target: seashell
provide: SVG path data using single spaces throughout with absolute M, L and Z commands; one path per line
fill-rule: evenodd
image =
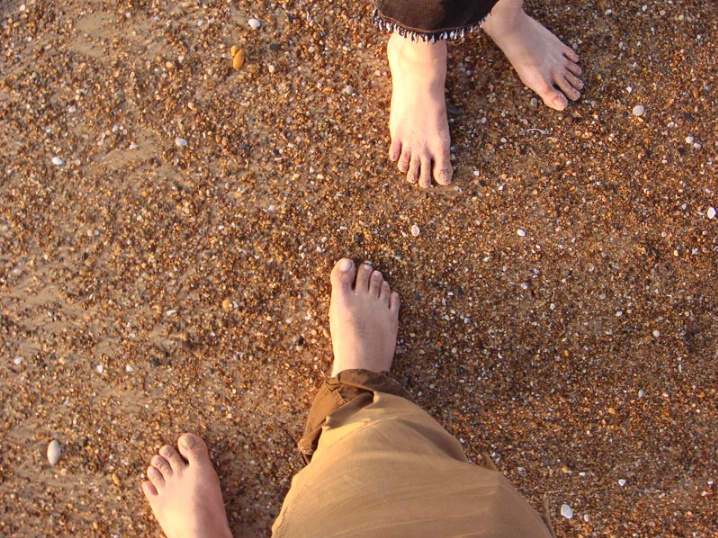
M 254 30 L 258 30 L 261 26 L 261 22 L 258 20 L 253 18 L 249 18 L 251 19 L 248 19 L 248 25 Z
M 236 51 L 233 55 L 232 61 L 232 65 L 235 70 L 239 70 L 243 66 L 245 62 L 245 53 L 243 49 L 241 49 Z
M 57 166 L 60 166 L 64 164 L 64 163 L 63 159 L 60 158 L 56 156 L 52 158 L 52 163 Z
M 632 112 L 634 116 L 641 116 L 644 114 L 645 110 L 644 106 L 640 105 L 636 105 L 633 109 Z
M 525 237 L 526 235 L 526 234 L 525 230 L 521 229 L 518 229 L 517 231 L 517 235 L 521 237 Z
M 183 138 L 176 138 L 175 140 L 175 144 L 180 147 L 186 147 L 188 144 L 187 140 Z
M 230 49 L 230 53 L 231 57 L 234 57 L 237 53 L 239 50 L 237 46 L 236 45 L 232 45 Z
M 51 466 L 53 466 L 57 464 L 60 458 L 62 451 L 60 442 L 54 439 L 48 444 L 47 451 L 47 458 Z
M 420 234 L 420 228 L 415 224 L 413 224 L 411 228 L 411 235 L 414 237 L 418 237 Z
M 561 515 L 567 519 L 572 519 L 574 514 L 572 509 L 569 505 L 564 503 L 561 507 L 560 510 Z
M 709 207 L 707 211 L 707 215 L 708 219 L 712 220 L 713 219 L 716 217 L 716 210 L 713 206 Z

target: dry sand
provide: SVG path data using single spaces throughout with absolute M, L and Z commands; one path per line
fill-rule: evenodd
M 396 374 L 424 407 L 462 441 L 472 460 L 485 452 L 537 508 L 547 496 L 558 536 L 717 536 L 718 219 L 707 216 L 717 204 L 718 8 L 713 0 L 662 2 L 567 2 L 529 1 L 528 10 L 579 51 L 586 71 L 584 98 L 561 113 L 536 105 L 498 50 L 479 32 L 452 46 L 447 87 L 456 170 L 453 186 L 422 191 L 406 182 L 387 160 L 389 85 L 383 35 L 370 24 L 370 2 L 300 0 L 209 2 L 4 0 L 0 5 L 0 385 L 0 536 L 131 536 L 160 534 L 139 489 L 152 452 L 189 429 L 206 437 L 225 489 L 231 526 L 239 535 L 264 537 L 300 464 L 295 448 L 309 404 L 331 360 L 327 318 L 330 266 L 341 256 L 372 260 L 404 298 Z M 64 450 L 56 467 L 47 462 L 46 447 L 55 438 Z M 245 50 L 246 64 L 233 71 L 230 46 Z M 575 512 L 570 521 L 559 514 L 564 502 Z M 248 27 L 249 16 L 263 22 L 257 31 Z

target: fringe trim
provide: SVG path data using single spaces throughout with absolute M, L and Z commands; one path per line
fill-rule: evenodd
M 450 40 L 463 39 L 467 33 L 471 33 L 481 26 L 483 21 L 460 28 L 435 32 L 424 32 L 406 28 L 393 21 L 383 18 L 379 13 L 378 9 L 375 9 L 372 18 L 373 23 L 381 30 L 389 33 L 394 32 L 405 38 L 408 38 L 415 42 L 421 41 L 434 44 L 438 41 L 443 40 Z

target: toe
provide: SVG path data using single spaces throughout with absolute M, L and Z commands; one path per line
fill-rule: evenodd
M 356 278 L 355 291 L 358 292 L 364 292 L 368 291 L 369 287 L 370 277 L 372 273 L 372 266 L 366 263 L 362 263 L 359 268 Z
M 398 160 L 401 155 L 402 151 L 402 144 L 398 141 L 392 141 L 389 151 L 389 156 L 391 161 L 394 162 Z
M 388 308 L 391 298 L 391 290 L 390 286 L 388 282 L 384 281 L 381 286 L 380 299 Z
M 149 480 L 156 489 L 161 489 L 165 484 L 165 480 L 162 474 L 158 469 L 151 465 L 148 468 L 146 473 Z
M 409 169 L 411 160 L 411 154 L 407 150 L 403 150 L 399 158 L 397 166 L 399 170 L 403 173 L 407 173 Z
M 160 455 L 154 455 L 151 461 L 151 465 L 161 473 L 165 479 L 173 475 L 173 470 L 169 462 L 165 458 Z
M 416 183 L 418 179 L 421 166 L 420 159 L 415 157 L 413 157 L 410 162 L 407 174 L 407 180 L 411 183 Z
M 571 87 L 578 91 L 583 90 L 584 84 L 581 79 L 577 77 L 570 73 L 566 73 L 565 79 Z
M 568 62 L 566 66 L 566 70 L 576 76 L 580 76 L 583 72 L 582 68 L 577 64 L 572 62 Z
M 370 295 L 378 298 L 381 292 L 381 288 L 384 281 L 382 274 L 378 271 L 374 271 L 371 276 L 369 286 L 369 291 Z
M 434 160 L 433 176 L 436 182 L 441 185 L 447 185 L 451 183 L 453 173 L 453 169 L 450 158 L 450 153 L 447 149 L 438 153 L 438 157 Z
M 168 462 L 173 472 L 178 472 L 184 468 L 186 464 L 185 463 L 180 455 L 174 447 L 168 445 L 164 445 L 164 446 L 160 448 L 159 454 Z
M 563 54 L 566 58 L 575 63 L 579 61 L 579 56 L 576 52 L 576 51 L 569 47 L 565 47 L 563 51 Z
M 400 297 L 398 293 L 396 292 L 391 292 L 390 300 L 389 305 L 389 309 L 396 314 L 398 314 L 400 307 Z
M 352 260 L 344 258 L 336 262 L 331 274 L 331 280 L 332 286 L 342 288 L 346 290 L 350 290 L 354 282 L 355 278 L 356 268 Z
M 143 481 L 142 486 L 143 493 L 144 493 L 148 500 L 158 495 L 158 492 L 154 485 L 149 481 Z
M 421 163 L 419 177 L 419 183 L 420 187 L 425 188 L 431 188 L 432 176 L 430 159 L 425 158 L 421 160 Z
M 566 96 L 558 90 L 550 90 L 542 95 L 542 98 L 545 104 L 551 108 L 561 111 L 567 107 L 568 103 Z
M 577 100 L 580 96 L 580 92 L 576 88 L 572 86 L 569 80 L 565 77 L 558 79 L 557 83 L 558 87 L 563 91 L 564 95 L 573 101 Z
M 190 433 L 185 433 L 178 439 L 178 447 L 181 454 L 189 463 L 190 466 L 210 464 L 207 447 L 204 441 L 197 435 Z

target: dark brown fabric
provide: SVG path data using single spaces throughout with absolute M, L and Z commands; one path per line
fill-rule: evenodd
M 386 373 L 381 373 L 360 369 L 343 370 L 335 377 L 326 380 L 314 400 L 309 413 L 304 433 L 298 444 L 299 449 L 305 462 L 309 463 L 312 455 L 316 450 L 322 427 L 330 414 L 339 408 L 363 394 L 372 394 L 376 392 L 382 392 L 402 397 L 411 401 L 411 397 L 403 387 Z M 367 399 L 367 403 L 371 403 L 371 399 Z
M 490 12 L 498 0 L 377 0 L 375 16 L 391 29 L 393 24 L 399 31 L 403 30 L 408 33 L 415 34 L 419 37 L 436 37 L 442 39 L 454 37 L 453 32 L 470 29 L 480 24 Z

